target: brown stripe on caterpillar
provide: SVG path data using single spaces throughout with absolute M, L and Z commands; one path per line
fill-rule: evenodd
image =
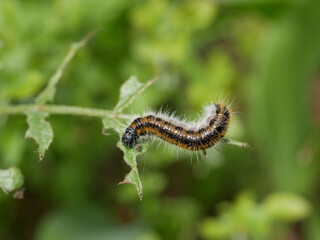
M 196 151 L 205 150 L 215 145 L 218 141 L 224 137 L 228 129 L 230 121 L 230 112 L 227 106 L 223 104 L 212 104 L 205 107 L 205 112 L 204 119 L 199 122 L 198 126 L 188 126 L 188 124 L 180 122 L 169 117 L 163 117 L 155 115 L 149 115 L 137 118 L 127 127 L 123 136 L 122 137 L 122 143 L 129 148 L 134 148 L 143 136 L 155 136 L 167 142 L 175 145 L 181 148 Z

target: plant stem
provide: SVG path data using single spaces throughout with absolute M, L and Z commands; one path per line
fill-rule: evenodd
M 133 116 L 129 115 L 119 114 L 114 112 L 110 110 L 106 110 L 91 108 L 87 108 L 75 106 L 59 105 L 45 105 L 29 104 L 24 105 L 14 105 L 0 106 L 0 115 L 24 114 L 29 111 L 33 111 L 44 112 L 51 114 L 68 115 L 79 115 L 93 117 L 97 117 L 101 118 L 108 117 L 125 119 L 129 119 Z

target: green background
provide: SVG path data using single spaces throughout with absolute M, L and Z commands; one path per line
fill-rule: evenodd
M 130 168 L 123 162 L 123 154 L 116 146 L 119 137 L 116 133 L 106 136 L 101 134 L 102 124 L 99 120 L 86 117 L 53 115 L 49 117 L 54 133 L 54 140 L 42 162 L 38 161 L 37 147 L 33 141 L 24 139 L 27 126 L 24 116 L 0 116 L 0 168 L 19 167 L 24 175 L 25 199 L 13 199 L 12 194 L 0 193 L 0 240 L 25 239 L 47 240 L 118 239 L 148 240 L 169 239 L 320 239 L 320 161 L 319 153 L 320 103 L 320 4 L 318 0 L 273 1 L 227 0 L 223 1 L 195 0 L 151 0 L 147 1 L 137 0 L 74 0 L 36 1 L 0 0 L 0 105 L 30 103 L 41 92 L 69 49 L 71 43 L 80 40 L 93 29 L 101 29 L 69 64 L 60 82 L 54 103 L 106 109 L 112 109 L 118 101 L 120 85 L 133 75 L 143 82 L 158 76 L 158 80 L 137 99 L 127 113 L 141 113 L 150 109 L 161 109 L 194 119 L 206 103 L 226 98 L 234 103 L 239 114 L 229 133 L 233 139 L 248 142 L 254 149 L 244 149 L 224 145 L 213 159 L 198 159 L 182 154 L 178 157 L 165 147 L 153 145 L 138 161 L 140 174 L 144 188 L 144 198 L 141 203 L 133 186 L 118 185 Z

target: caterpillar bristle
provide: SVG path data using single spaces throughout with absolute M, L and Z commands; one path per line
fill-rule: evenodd
M 204 107 L 203 118 L 195 123 L 182 121 L 172 115 L 168 116 L 167 114 L 150 114 L 134 119 L 132 123 L 127 127 L 123 136 L 122 137 L 122 141 L 125 146 L 129 148 L 135 147 L 137 143 L 147 136 L 153 136 L 163 140 L 171 144 L 178 146 L 179 148 L 194 151 L 201 151 L 205 152 L 205 150 L 212 147 L 221 139 L 225 136 L 229 126 L 231 117 L 233 113 L 226 104 L 219 103 L 215 104 L 213 103 Z

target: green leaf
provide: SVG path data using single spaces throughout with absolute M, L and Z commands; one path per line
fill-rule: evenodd
M 117 145 L 124 153 L 124 159 L 127 164 L 131 167 L 131 171 L 126 175 L 124 180 L 118 184 L 122 184 L 129 183 L 134 185 L 138 193 L 140 200 L 142 200 L 143 196 L 143 189 L 139 175 L 137 165 L 137 161 L 136 159 L 138 155 L 145 153 L 147 149 L 148 143 L 142 143 L 139 150 L 137 149 L 132 149 L 126 148 L 120 140 Z M 121 87 L 119 100 L 117 104 L 114 109 L 114 113 L 120 113 L 127 107 L 131 104 L 136 97 L 140 95 L 143 91 L 157 80 L 156 78 L 151 80 L 144 84 L 138 81 L 136 77 L 132 77 L 124 83 Z M 113 129 L 118 132 L 121 137 L 128 123 L 128 119 L 114 119 L 107 117 L 103 119 L 103 133 L 106 134 L 108 129 Z
M 107 117 L 106 117 L 102 119 L 103 125 L 103 134 L 107 135 L 109 134 L 108 131 L 109 129 L 113 129 L 118 133 L 121 135 L 123 134 L 124 130 L 128 124 L 128 121 L 123 119 L 118 119 Z
M 42 160 L 44 156 L 45 151 L 48 149 L 50 144 L 51 144 L 53 137 L 53 132 L 51 126 L 45 119 L 48 115 L 47 113 L 39 112 L 34 112 L 30 111 L 26 113 L 27 115 L 27 120 L 29 127 L 26 133 L 26 138 L 32 138 L 36 141 L 39 146 L 39 156 L 40 160 Z
M 117 144 L 117 145 L 124 153 L 124 159 L 126 163 L 130 166 L 131 170 L 119 184 L 123 184 L 128 183 L 132 184 L 136 189 L 138 193 L 140 200 L 142 200 L 143 196 L 143 188 L 139 175 L 137 164 L 137 156 L 145 153 L 149 144 L 145 142 L 141 144 L 141 149 L 137 149 L 133 148 L 132 149 L 128 148 L 125 147 L 120 140 Z M 102 120 L 103 124 L 103 133 L 107 135 L 107 130 L 110 129 L 114 129 L 120 136 L 121 137 L 124 131 L 124 130 L 128 125 L 128 121 L 124 119 L 116 119 L 107 117 Z
M 149 144 L 145 142 L 141 144 L 141 151 L 138 150 L 134 148 L 130 149 L 125 147 L 120 140 L 117 145 L 124 153 L 124 159 L 126 163 L 130 166 L 131 170 L 125 177 L 123 181 L 118 184 L 122 184 L 129 183 L 133 185 L 134 185 L 138 193 L 140 200 L 142 200 L 143 196 L 143 186 L 142 186 L 138 171 L 137 164 L 137 156 L 145 153 L 147 149 Z
M 143 196 L 143 187 L 140 179 L 138 170 L 137 165 L 137 156 L 146 152 L 148 143 L 143 143 L 141 146 L 141 151 L 138 150 L 134 148 L 130 149 L 125 147 L 120 140 L 117 144 L 117 145 L 124 153 L 124 159 L 126 163 L 130 166 L 131 170 L 119 184 L 123 184 L 128 183 L 132 184 L 136 189 L 138 193 L 140 200 L 142 200 Z M 126 120 L 122 119 L 116 119 L 107 117 L 102 120 L 103 124 L 103 133 L 107 135 L 108 135 L 107 129 L 114 129 L 119 135 L 121 137 L 127 125 L 128 125 Z
M 135 77 L 133 76 L 128 80 L 121 86 L 120 93 L 119 101 L 118 102 L 114 109 L 115 112 L 121 112 L 132 103 L 135 98 L 140 95 L 143 91 L 157 80 L 157 78 L 151 80 L 144 84 L 138 81 L 139 80 Z
M 0 186 L 5 193 L 11 192 L 15 190 L 17 190 L 22 187 L 24 180 L 23 181 L 23 176 L 20 170 L 21 169 L 19 169 L 15 167 L 12 167 L 4 170 L 0 170 Z

